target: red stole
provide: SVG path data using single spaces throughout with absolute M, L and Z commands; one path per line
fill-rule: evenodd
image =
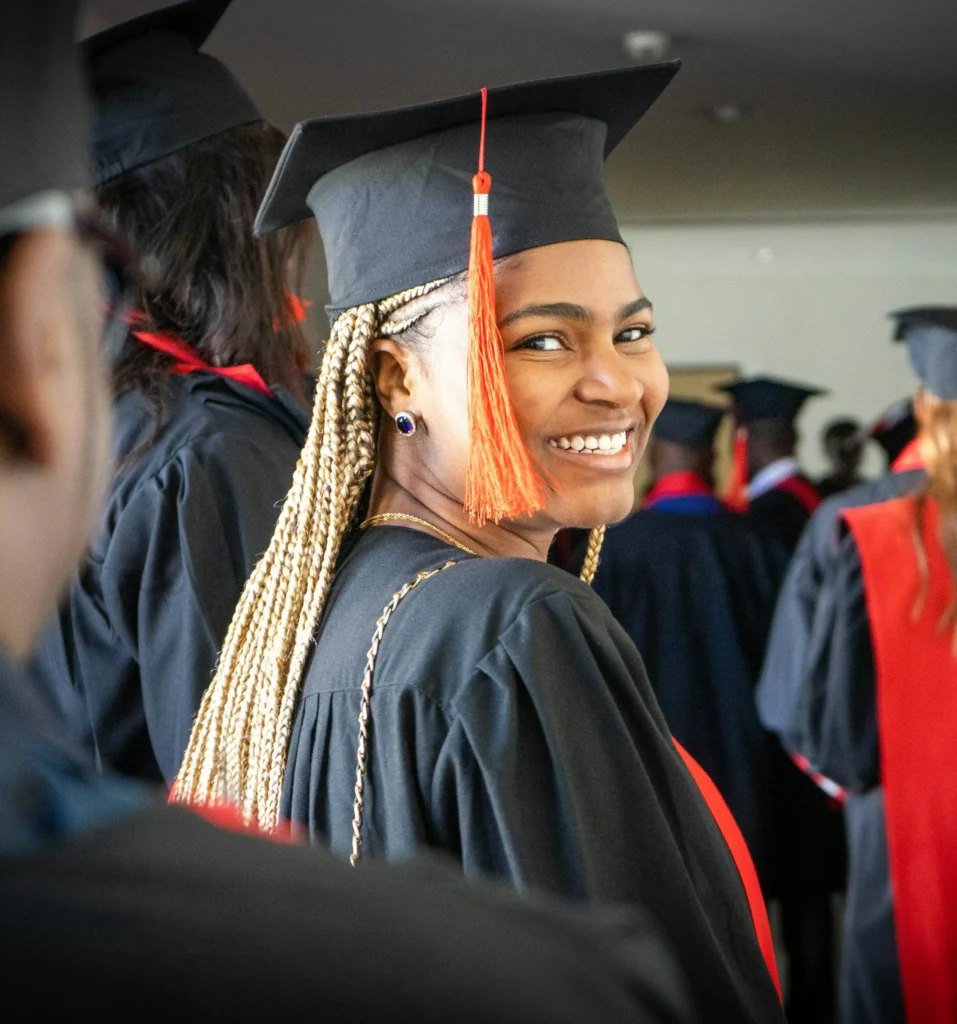
M 772 979 L 780 997 L 781 991 L 770 927 L 765 903 L 756 871 L 745 841 L 730 810 L 710 777 L 681 745 L 673 739 L 674 744 L 706 802 L 729 848 L 741 878 L 749 905 L 759 945 Z
M 272 396 L 272 392 L 252 363 L 225 367 L 215 367 L 203 361 L 195 350 L 175 335 L 168 333 L 157 333 L 135 330 L 131 333 L 140 342 L 167 355 L 171 356 L 176 360 L 170 371 L 175 374 L 188 374 L 193 372 L 202 371 L 218 375 L 251 388 L 265 395 Z
M 772 489 L 786 492 L 798 500 L 804 507 L 809 515 L 813 515 L 821 505 L 822 500 L 817 491 L 810 482 L 800 475 L 794 475 Z
M 647 507 L 662 497 L 685 496 L 692 495 L 713 496 L 714 492 L 696 473 L 688 471 L 681 471 L 668 474 L 659 479 L 646 496 L 643 506 Z
M 894 462 L 891 467 L 891 471 L 895 473 L 899 473 L 917 469 L 924 469 L 925 465 L 921 451 L 921 447 L 919 438 L 915 438 L 903 449 Z
M 939 507 L 931 498 L 926 501 L 922 534 L 929 565 L 930 586 L 926 605 L 916 622 L 911 616 L 921 586 L 913 535 L 917 504 L 912 496 L 844 512 L 860 553 L 876 665 L 877 711 L 895 924 L 906 1015 L 911 1024 L 953 1024 L 957 1019 L 957 756 L 957 661 L 952 652 L 952 626 L 938 633 L 938 625 L 953 596 L 951 577 L 938 537 Z

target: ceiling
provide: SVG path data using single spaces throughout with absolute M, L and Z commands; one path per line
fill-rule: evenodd
M 634 221 L 759 217 L 793 217 L 957 211 L 957 0 L 644 0 L 355 0 L 235 0 L 207 47 L 231 67 L 269 118 L 286 127 L 305 117 L 401 105 L 517 80 L 618 66 L 628 62 L 621 39 L 629 30 L 656 29 L 672 37 L 670 54 L 685 61 L 676 83 L 609 162 L 609 188 L 621 218 Z M 165 4 L 149 0 L 89 0 L 84 28 L 94 30 Z M 725 102 L 739 105 L 746 115 L 734 124 L 720 124 L 708 111 Z

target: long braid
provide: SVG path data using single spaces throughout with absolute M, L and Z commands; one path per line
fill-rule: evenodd
M 406 306 L 446 283 L 438 280 L 376 303 L 349 309 L 337 318 L 322 361 L 310 430 L 270 544 L 246 584 L 227 633 L 214 679 L 201 700 L 173 797 L 182 803 L 212 803 L 229 800 L 241 808 L 246 819 L 268 830 L 278 825 L 290 731 L 304 667 L 327 599 L 344 536 L 350 528 L 375 465 L 377 402 L 369 368 L 370 343 L 378 335 L 400 334 L 425 314 L 391 319 Z
M 590 530 L 587 549 L 580 573 L 580 579 L 591 586 L 599 564 L 601 549 L 607 527 L 603 525 Z
M 939 624 L 939 629 L 953 628 L 952 649 L 957 657 L 957 402 L 946 401 L 926 394 L 919 412 L 921 447 L 928 474 L 927 492 L 918 498 L 915 517 L 914 542 L 921 579 L 920 591 L 912 613 L 914 619 L 922 613 L 929 591 L 929 565 L 923 541 L 922 524 L 927 496 L 934 497 L 940 508 L 939 538 L 952 579 L 952 599 Z

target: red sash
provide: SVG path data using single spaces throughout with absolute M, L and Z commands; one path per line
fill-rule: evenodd
M 731 812 L 717 788 L 709 776 L 677 740 L 673 740 L 674 744 L 706 802 L 729 848 L 741 878 L 748 901 L 759 945 L 772 979 L 780 997 L 781 993 L 776 961 L 766 906 L 756 871 L 744 838 Z
M 175 335 L 164 333 L 156 333 L 134 330 L 132 335 L 141 343 L 173 357 L 176 361 L 170 371 L 175 374 L 187 374 L 198 371 L 202 371 L 218 375 L 251 388 L 265 395 L 272 396 L 272 392 L 252 363 L 225 367 L 215 367 L 203 361 L 195 350 Z
M 899 473 L 917 469 L 921 469 L 925 468 L 925 464 L 921 451 L 921 446 L 919 438 L 915 438 L 903 449 L 891 467 L 892 472 Z
M 714 491 L 696 473 L 688 471 L 680 471 L 664 475 L 648 493 L 644 502 L 645 507 L 664 497 L 685 496 L 714 496 Z
M 939 632 L 937 627 L 953 596 L 950 572 L 938 538 L 939 506 L 928 498 L 922 531 L 929 564 L 930 587 L 926 605 L 916 623 L 911 615 L 921 584 L 913 536 L 917 504 L 913 496 L 844 512 L 859 549 L 876 666 L 877 711 L 896 936 L 907 1020 L 913 1024 L 953 1024 L 957 1019 L 957 662 L 951 650 L 952 628 Z
M 813 515 L 823 502 L 814 486 L 802 476 L 794 475 L 778 485 L 773 489 L 783 491 L 793 496 L 804 506 L 809 515 Z

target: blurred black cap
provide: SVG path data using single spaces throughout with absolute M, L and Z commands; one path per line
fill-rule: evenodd
M 732 397 L 734 415 L 738 422 L 745 425 L 760 420 L 775 419 L 793 422 L 808 399 L 826 394 L 825 389 L 767 376 L 762 376 L 738 381 L 718 388 Z
M 669 399 L 655 423 L 653 433 L 655 437 L 690 448 L 711 448 L 721 422 L 727 411 L 723 408 L 693 401 L 678 399 Z
M 232 0 L 189 0 L 131 20 L 89 38 L 82 45 L 95 105 L 93 132 L 96 185 L 227 130 L 262 119 L 258 109 L 222 62 L 200 51 Z
M 911 363 L 923 387 L 939 398 L 948 401 L 957 400 L 957 307 L 939 306 L 927 306 L 899 310 L 890 314 L 896 322 L 894 340 L 906 342 Z

